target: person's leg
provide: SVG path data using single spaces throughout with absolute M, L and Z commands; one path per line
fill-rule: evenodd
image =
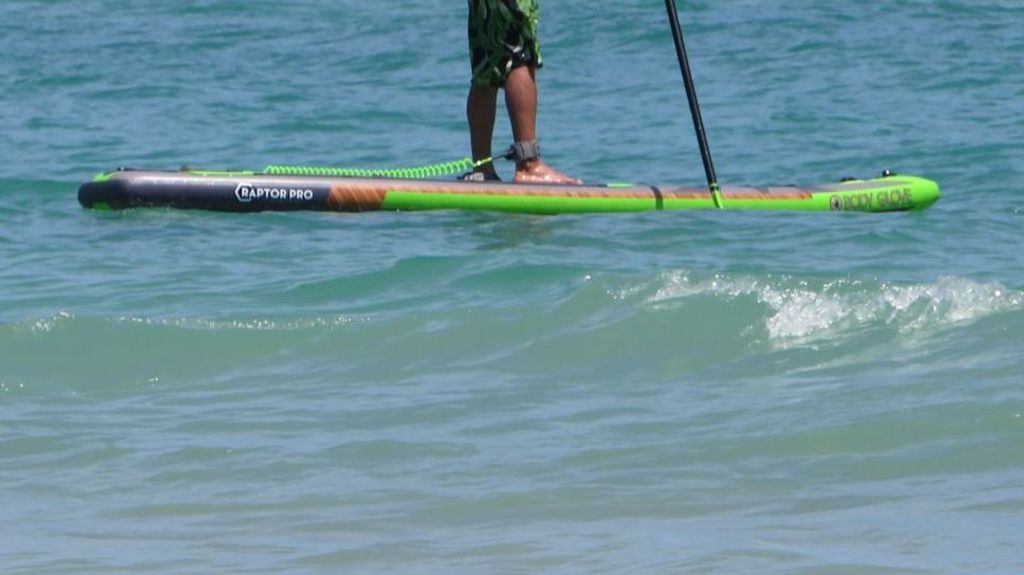
M 467 99 L 467 117 L 470 130 L 471 148 L 474 161 L 478 161 L 492 156 L 492 138 L 496 115 L 497 87 L 473 85 L 470 89 Z M 493 163 L 488 163 L 474 170 L 485 174 L 489 177 L 496 177 L 496 173 Z
M 505 96 L 515 142 L 531 142 L 537 139 L 536 126 L 538 99 L 535 77 L 535 66 L 520 66 L 513 69 L 507 76 L 505 86 Z M 553 169 L 538 158 L 517 162 L 515 178 L 516 182 L 538 182 L 580 184 L 580 180 L 569 177 Z
M 538 99 L 535 77 L 535 68 L 527 66 L 521 66 L 512 70 L 506 78 L 505 93 L 505 99 L 509 114 L 514 140 L 518 142 L 537 140 L 536 131 L 536 126 Z

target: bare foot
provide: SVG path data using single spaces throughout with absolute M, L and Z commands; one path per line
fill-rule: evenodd
M 564 184 L 581 185 L 582 181 L 578 179 L 567 176 L 549 166 L 539 159 L 535 159 L 517 163 L 514 181 L 520 183 L 547 183 Z
M 461 175 L 458 179 L 465 181 L 474 181 L 478 182 L 491 181 L 501 181 L 501 179 L 496 172 L 493 167 L 487 166 L 482 168 L 477 168 L 470 172 Z

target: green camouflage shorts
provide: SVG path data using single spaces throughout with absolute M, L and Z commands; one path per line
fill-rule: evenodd
M 469 0 L 468 34 L 472 68 L 472 81 L 474 85 L 503 86 L 508 73 L 515 68 L 523 65 L 541 67 L 542 63 L 538 32 L 539 0 Z

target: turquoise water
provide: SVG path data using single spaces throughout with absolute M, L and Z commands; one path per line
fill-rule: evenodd
M 683 22 L 720 178 L 724 184 L 814 183 L 895 170 L 938 179 L 945 197 L 928 212 L 889 215 L 684 213 L 544 218 L 484 213 L 222 214 L 160 210 L 87 213 L 75 201 L 79 182 L 112 166 L 256 168 L 271 162 L 390 167 L 460 158 L 468 152 L 463 113 L 467 71 L 463 4 L 437 1 L 397 7 L 354 2 L 7 0 L 0 9 L 0 556 L 3 573 L 601 573 L 942 574 L 1024 572 L 1024 207 L 1024 5 L 1010 1 L 682 3 Z M 703 177 L 661 3 L 603 0 L 583 4 L 544 2 L 541 131 L 547 158 L 561 169 L 584 178 L 699 184 Z M 496 145 L 510 139 L 502 116 Z

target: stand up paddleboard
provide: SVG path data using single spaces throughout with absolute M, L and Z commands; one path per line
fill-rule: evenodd
M 431 178 L 453 168 L 476 167 L 493 159 L 477 161 L 466 160 L 406 170 L 367 171 L 346 169 L 270 166 L 262 171 L 221 172 L 183 169 L 179 171 L 151 171 L 124 169 L 101 174 L 80 187 L 78 197 L 83 207 L 98 209 L 163 207 L 241 212 L 307 210 L 356 212 L 382 210 L 420 210 L 443 209 L 486 210 L 541 214 L 719 209 L 736 210 L 842 211 L 879 212 L 918 210 L 928 207 L 940 197 L 937 183 L 923 178 L 884 172 L 880 178 L 863 180 L 845 179 L 839 182 L 805 187 L 787 186 L 765 187 L 721 187 L 718 183 L 701 116 L 674 0 L 666 0 L 670 25 L 708 184 L 707 188 L 621 184 L 583 185 L 552 185 L 440 180 Z
M 446 209 L 485 210 L 542 214 L 716 209 L 716 203 L 706 188 L 623 184 L 582 185 L 531 185 L 510 183 L 350 177 L 302 174 L 310 168 L 290 170 L 280 168 L 261 172 L 158 171 L 119 170 L 99 175 L 79 188 L 78 200 L 85 208 L 110 209 L 161 207 L 239 212 L 311 210 L 353 212 L 384 210 L 396 211 Z M 919 177 L 889 174 L 877 179 L 853 180 L 807 187 L 725 187 L 718 190 L 720 209 L 733 210 L 842 211 L 875 212 L 918 210 L 928 207 L 940 197 L 937 183 Z

